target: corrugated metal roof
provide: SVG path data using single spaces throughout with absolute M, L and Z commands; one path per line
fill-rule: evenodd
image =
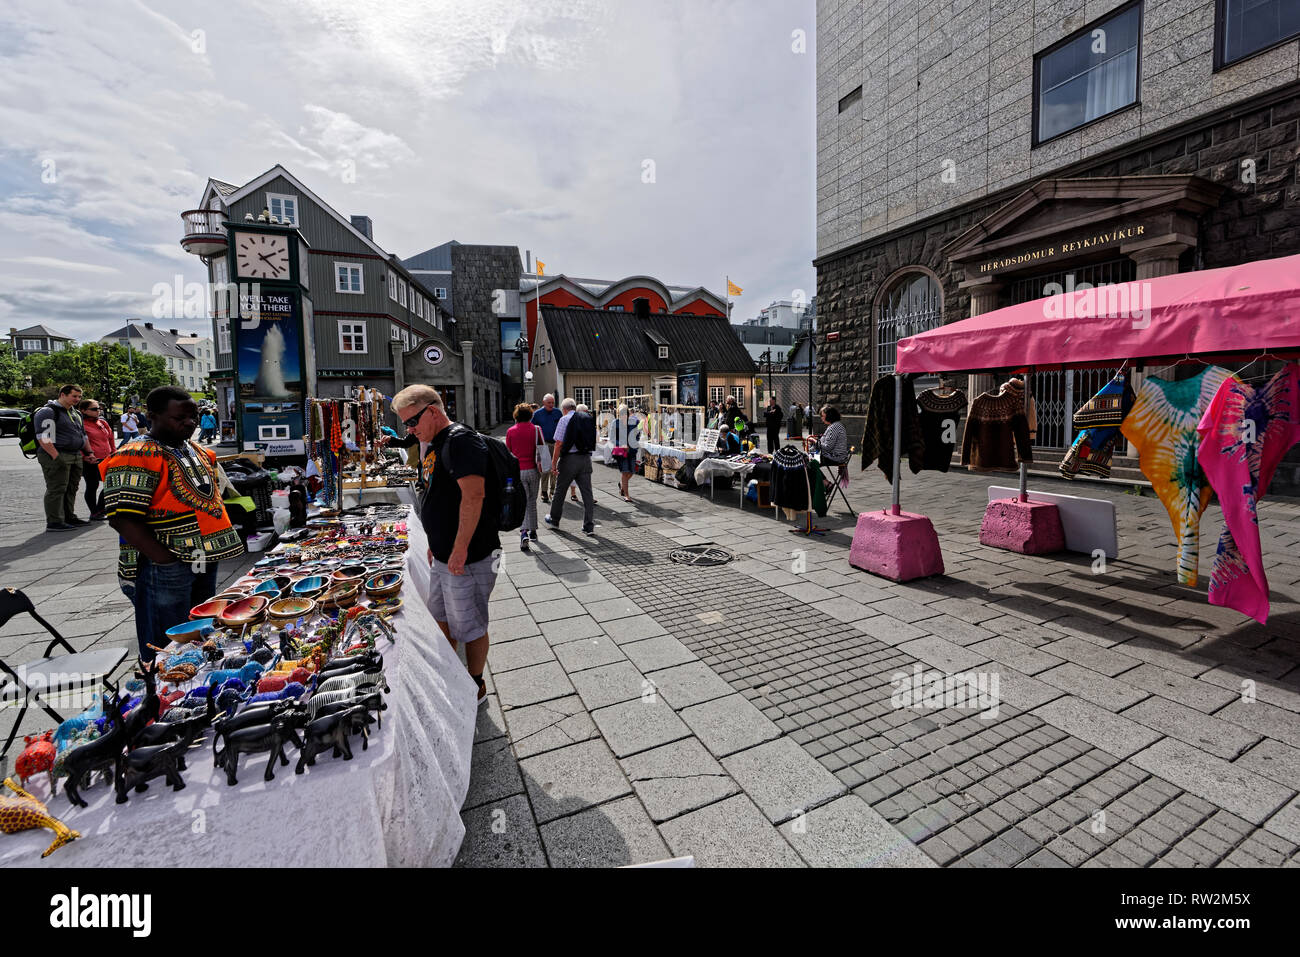
M 541 316 L 560 369 L 600 372 L 651 371 L 672 374 L 678 363 L 704 360 L 710 373 L 751 374 L 755 368 L 752 360 L 724 317 L 658 314 L 639 319 L 634 313 L 551 307 L 543 304 Z M 661 337 L 669 346 L 669 359 L 660 359 L 651 332 Z

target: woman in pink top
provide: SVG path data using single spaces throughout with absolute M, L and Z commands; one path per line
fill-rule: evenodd
M 519 460 L 522 482 L 527 503 L 525 520 L 521 528 L 520 550 L 524 552 L 530 551 L 529 540 L 538 540 L 536 503 L 540 485 L 540 475 L 537 459 L 539 442 L 545 448 L 541 428 L 532 423 L 532 406 L 521 402 L 514 410 L 515 425 L 507 431 L 505 441 L 508 449 Z
M 78 404 L 91 453 L 83 453 L 85 485 L 84 497 L 92 520 L 104 520 L 102 494 L 99 490 L 101 482 L 100 464 L 114 453 L 116 441 L 113 431 L 102 419 L 102 411 L 98 400 L 84 399 Z

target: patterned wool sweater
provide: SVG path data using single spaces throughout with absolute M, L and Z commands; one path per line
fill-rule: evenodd
M 968 420 L 963 441 L 962 464 L 972 471 L 1017 471 L 1020 460 L 1031 464 L 1032 456 L 1029 422 L 1025 415 L 1023 390 L 1010 390 L 1002 394 L 984 393 L 975 399 L 968 414 Z

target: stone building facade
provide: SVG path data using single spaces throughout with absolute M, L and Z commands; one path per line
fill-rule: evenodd
M 818 0 L 818 395 L 851 415 L 863 414 L 874 378 L 892 371 L 894 341 L 933 326 L 1046 295 L 1048 283 L 1124 281 L 1300 253 L 1300 40 L 1293 36 L 1254 52 L 1226 47 L 1219 10 L 1238 10 L 1234 0 L 1187 0 L 967 4 L 937 0 L 891 1 L 889 17 L 871 16 L 872 3 Z M 1063 132 L 1045 128 L 1053 106 L 1044 85 L 1058 52 L 1082 43 L 1096 48 L 1098 34 L 1120 44 L 1124 21 L 1131 25 L 1131 60 L 1113 66 L 1131 71 L 1132 90 L 1108 88 L 1116 109 Z M 1055 437 L 1039 437 L 1047 449 L 1068 441 L 1068 408 L 1085 400 L 1092 381 L 1067 372 L 1035 377 L 1039 409 L 1062 420 Z M 1079 103 L 1093 108 L 1092 90 Z

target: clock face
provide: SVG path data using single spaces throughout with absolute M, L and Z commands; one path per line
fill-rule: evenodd
M 431 365 L 438 365 L 443 359 L 443 351 L 438 345 L 430 345 L 424 351 L 424 357 L 426 362 Z
M 288 281 L 290 277 L 290 266 L 287 237 L 257 233 L 235 233 L 235 243 L 237 275 L 242 278 L 255 278 Z

